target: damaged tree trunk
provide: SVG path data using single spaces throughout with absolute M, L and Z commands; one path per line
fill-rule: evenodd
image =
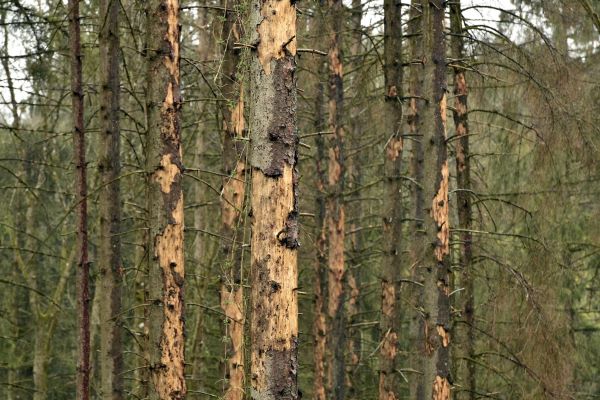
M 183 290 L 184 283 L 183 224 L 183 202 L 182 185 L 183 171 L 180 129 L 180 111 L 181 107 L 179 61 L 179 0 L 152 0 L 147 3 L 147 60 L 148 64 L 147 87 L 147 114 L 148 128 L 146 150 L 148 217 L 149 280 L 146 301 L 148 305 L 147 312 L 148 336 L 147 355 L 151 378 L 149 399 L 184 399 L 187 392 L 184 375 L 184 313 Z
M 74 134 L 74 162 L 76 170 L 76 179 L 75 186 L 78 212 L 77 231 L 77 245 L 79 252 L 79 256 L 77 272 L 77 304 L 78 326 L 78 354 L 76 380 L 76 398 L 82 400 L 87 400 L 89 396 L 90 368 L 90 321 L 89 304 L 90 300 L 89 285 L 88 239 L 87 220 L 87 193 L 85 145 L 84 118 L 82 76 L 82 57 L 81 53 L 79 0 L 69 0 L 69 33 L 70 37 L 72 111 Z
M 402 235 L 401 163 L 403 146 L 402 129 L 402 42 L 401 19 L 401 3 L 397 0 L 384 0 L 384 48 L 385 106 L 386 142 L 384 160 L 384 177 L 385 193 L 383 217 L 384 254 L 382 260 L 381 312 L 380 331 L 382 336 L 381 341 L 379 379 L 379 400 L 395 400 L 400 398 L 397 360 L 400 329 L 400 281 L 403 263 L 401 244 Z
M 329 399 L 336 400 L 345 399 L 345 341 L 346 337 L 344 304 L 345 300 L 345 215 L 343 199 L 345 172 L 343 149 L 344 149 L 344 130 L 342 125 L 343 111 L 343 78 L 341 34 L 344 19 L 343 4 L 341 0 L 328 0 L 328 14 L 330 22 L 328 59 L 329 63 L 329 131 L 333 133 L 327 137 L 328 159 L 326 216 L 328 255 L 328 321 L 327 347 L 329 355 L 328 365 L 329 369 L 328 373 Z
M 474 289 L 472 271 L 472 214 L 468 116 L 468 89 L 465 74 L 465 66 L 463 58 L 463 34 L 461 7 L 460 0 L 450 3 L 450 16 L 452 36 L 451 43 L 452 56 L 454 60 L 454 93 L 455 97 L 453 114 L 456 134 L 455 148 L 456 158 L 458 221 L 460 232 L 460 245 L 459 258 L 461 274 L 461 284 L 464 288 L 463 294 L 464 299 L 460 305 L 464 323 L 457 332 L 463 337 L 464 343 L 461 347 L 464 355 L 459 361 L 457 367 L 457 377 L 468 393 L 464 398 L 476 399 L 475 365 L 474 360 L 475 355 L 474 344 L 475 337 L 474 316 Z
M 123 399 L 123 355 L 121 332 L 121 282 L 122 276 L 120 227 L 121 223 L 120 190 L 119 176 L 120 172 L 120 131 L 119 122 L 120 102 L 119 59 L 120 44 L 118 28 L 119 2 L 112 0 L 100 0 L 101 25 L 99 40 L 101 66 L 100 70 L 101 94 L 100 121 L 102 127 L 100 139 L 101 144 L 98 165 L 102 186 L 100 193 L 100 226 L 98 295 L 99 299 L 100 339 L 100 357 L 101 397 L 105 399 Z
M 226 361 L 225 366 L 225 379 L 224 400 L 242 400 L 244 391 L 244 308 L 242 278 L 242 258 L 241 233 L 243 233 L 241 216 L 245 195 L 245 143 L 241 140 L 245 133 L 243 88 L 237 77 L 236 71 L 239 63 L 239 49 L 234 49 L 234 43 L 240 42 L 242 36 L 241 27 L 236 21 L 237 15 L 230 4 L 226 2 L 226 20 L 223 27 L 223 35 L 225 46 L 224 52 L 222 93 L 227 101 L 222 103 L 223 129 L 223 174 L 221 208 L 221 246 L 224 264 L 223 268 L 224 274 L 221 279 L 220 301 L 222 310 L 226 317 L 225 335 L 228 339 L 225 346 Z
M 424 381 L 425 399 L 446 400 L 450 398 L 450 359 L 449 355 L 450 343 L 450 284 L 448 178 L 449 174 L 448 167 L 446 135 L 446 91 L 447 87 L 444 28 L 444 17 L 446 2 L 442 0 L 423 0 L 423 31 L 425 48 L 430 57 L 425 63 L 425 98 L 429 100 L 426 104 L 424 112 L 425 121 L 423 130 L 424 170 L 423 180 L 425 207 L 424 222 L 426 237 L 423 265 L 424 283 L 424 321 L 425 355 Z
M 297 266 L 298 229 L 297 178 L 296 83 L 296 6 L 291 0 L 253 0 L 251 7 L 252 42 L 256 45 L 251 62 L 251 113 L 250 117 L 252 184 L 251 295 L 252 312 L 251 325 L 251 398 L 257 400 L 298 400 L 297 374 L 298 370 L 297 354 L 298 336 Z

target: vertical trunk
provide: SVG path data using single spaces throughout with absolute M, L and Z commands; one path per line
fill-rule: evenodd
M 72 107 L 74 134 L 74 162 L 76 169 L 76 189 L 78 205 L 78 213 L 77 234 L 79 254 L 77 281 L 78 346 L 76 389 L 78 399 L 85 400 L 89 398 L 90 350 L 89 291 L 88 233 L 87 228 L 87 195 L 84 124 L 83 113 L 82 62 L 81 50 L 80 31 L 79 0 L 69 0 L 69 30 L 71 45 L 71 77 Z
M 451 30 L 453 34 L 451 42 L 452 54 L 455 65 L 453 69 L 454 75 L 454 110 L 453 114 L 456 134 L 455 148 L 456 158 L 458 221 L 460 232 L 460 246 L 459 259 L 461 271 L 461 282 L 464 289 L 463 295 L 464 299 L 460 306 L 466 327 L 457 332 L 464 332 L 463 359 L 459 361 L 460 368 L 457 368 L 457 378 L 463 385 L 469 394 L 463 398 L 468 398 L 472 400 L 476 399 L 476 389 L 474 355 L 474 290 L 472 272 L 472 219 L 470 166 L 469 144 L 468 111 L 467 103 L 468 93 L 463 57 L 463 37 L 461 6 L 460 0 L 450 4 Z
M 148 173 L 148 227 L 150 258 L 147 309 L 148 337 L 148 360 L 151 376 L 150 399 L 184 399 L 187 392 L 184 375 L 184 313 L 183 290 L 184 284 L 183 209 L 182 179 L 183 171 L 180 126 L 180 112 L 181 106 L 179 64 L 179 4 L 177 0 L 154 0 L 148 2 L 147 49 L 148 64 L 147 89 L 147 112 L 148 128 L 146 148 L 146 169 Z
M 345 215 L 343 199 L 345 172 L 343 149 L 344 143 L 344 131 L 342 126 L 343 110 L 343 75 L 341 45 L 341 36 L 343 17 L 343 5 L 341 0 L 328 0 L 330 26 L 328 59 L 329 63 L 329 129 L 333 134 L 328 137 L 328 171 L 326 191 L 328 195 L 326 206 L 326 222 L 328 233 L 328 340 L 327 346 L 330 354 L 328 377 L 329 381 L 329 399 L 338 400 L 345 398 L 345 337 L 346 339 L 344 310 L 345 292 L 345 256 L 344 252 L 345 226 Z
M 236 72 L 239 62 L 239 50 L 234 48 L 234 43 L 241 41 L 241 27 L 236 21 L 237 15 L 234 11 L 230 2 L 226 2 L 226 19 L 223 29 L 223 36 L 225 44 L 223 68 L 223 82 L 222 91 L 226 101 L 222 103 L 223 129 L 223 172 L 225 176 L 222 183 L 221 222 L 222 249 L 224 265 L 222 269 L 225 273 L 221 280 L 221 307 L 226 317 L 225 335 L 228 339 L 225 346 L 226 362 L 225 369 L 226 387 L 224 393 L 224 400 L 242 400 L 244 390 L 244 352 L 243 348 L 244 330 L 244 313 L 242 275 L 242 249 L 240 241 L 243 232 L 241 215 L 245 194 L 245 146 L 242 140 L 245 130 L 243 90 L 237 76 Z
M 426 104 L 424 112 L 426 122 L 423 131 L 423 141 L 425 162 L 423 180 L 425 207 L 425 222 L 426 238 L 423 263 L 424 271 L 424 319 L 425 353 L 424 386 L 426 399 L 445 400 L 450 398 L 450 370 L 449 347 L 450 343 L 449 258 L 448 169 L 446 138 L 446 69 L 444 27 L 444 15 L 446 2 L 439 0 L 423 2 L 423 30 L 425 47 L 430 57 L 425 63 L 425 98 L 429 100 Z
M 401 132 L 402 110 L 402 62 L 401 43 L 402 39 L 401 22 L 401 3 L 396 0 L 384 0 L 384 40 L 385 110 L 386 142 L 384 160 L 384 177 L 385 193 L 383 218 L 384 251 L 382 271 L 382 288 L 381 323 L 382 345 L 380 351 L 379 400 L 394 400 L 399 398 L 399 378 L 396 371 L 398 350 L 400 291 L 400 280 L 402 261 L 401 241 L 402 235 L 401 163 L 403 144 Z
M 316 150 L 316 183 L 317 187 L 315 221 L 316 225 L 315 256 L 314 313 L 314 323 L 313 327 L 314 341 L 314 361 L 313 396 L 314 400 L 326 400 L 325 377 L 325 355 L 327 331 L 325 306 L 327 287 L 327 267 L 325 213 L 325 172 L 323 163 L 326 158 L 324 137 L 319 133 L 315 138 Z M 314 127 L 316 132 L 323 132 L 325 127 L 324 110 L 324 85 L 322 80 L 325 70 L 325 64 L 322 59 L 317 59 L 317 79 L 315 87 L 315 118 Z M 317 31 L 323 25 L 317 22 Z
M 256 46 L 251 62 L 251 110 L 252 153 L 251 157 L 252 175 L 252 186 L 251 295 L 252 309 L 251 338 L 252 342 L 251 361 L 251 398 L 257 400 L 298 399 L 297 375 L 298 371 L 297 354 L 298 326 L 297 280 L 298 215 L 296 187 L 298 178 L 296 168 L 297 156 L 295 55 L 296 51 L 296 8 L 294 3 L 288 0 L 254 0 L 251 7 L 251 21 L 253 40 Z
M 361 229 L 356 227 L 361 223 L 362 211 L 362 201 L 360 201 L 362 180 L 362 167 L 364 159 L 363 152 L 359 152 L 353 157 L 348 159 L 348 174 L 349 182 L 348 186 L 351 192 L 349 212 L 350 218 L 356 221 L 348 228 L 353 232 L 350 238 L 348 277 L 347 278 L 348 285 L 347 320 L 349 325 L 348 356 L 349 361 L 347 367 L 346 378 L 347 394 L 349 399 L 357 398 L 361 383 L 360 378 L 357 373 L 361 358 L 361 328 L 355 325 L 358 321 L 360 308 L 360 292 L 362 269 L 360 260 L 363 253 L 362 249 L 363 243 Z M 362 88 L 360 72 L 364 58 L 360 57 L 362 46 L 362 27 L 361 23 L 363 12 L 361 0 L 352 0 L 351 14 L 352 42 L 350 49 L 351 55 L 354 60 L 352 68 L 357 70 L 353 86 L 357 88 L 353 96 L 360 97 Z M 361 145 L 363 133 L 363 126 L 359 111 L 357 106 L 352 113 L 355 117 L 350 119 L 350 135 L 352 148 L 357 148 Z
M 414 186 L 413 199 L 414 214 L 411 229 L 414 238 L 410 245 L 410 257 L 412 268 L 411 275 L 415 284 L 410 286 L 411 310 L 410 332 L 411 340 L 411 360 L 410 364 L 413 370 L 417 371 L 410 381 L 410 398 L 418 400 L 425 400 L 424 393 L 423 356 L 425 350 L 423 314 L 418 310 L 422 309 L 424 292 L 423 291 L 422 253 L 424 249 L 423 243 L 425 242 L 424 233 L 423 169 L 424 165 L 423 142 L 423 122 L 422 118 L 424 105 L 423 94 L 424 75 L 423 64 L 415 61 L 424 59 L 422 34 L 420 35 L 422 23 L 422 8 L 419 4 L 421 0 L 412 0 L 409 16 L 408 32 L 411 37 L 410 78 L 410 114 L 407 119 L 412 142 L 411 173 L 416 182 Z
M 101 398 L 106 399 L 123 399 L 123 394 L 123 354 L 120 323 L 121 301 L 121 279 L 122 275 L 120 229 L 121 216 L 119 175 L 120 171 L 120 140 L 119 117 L 120 107 L 119 54 L 119 34 L 118 30 L 119 2 L 112 0 L 100 0 L 100 11 L 101 23 L 99 43 L 100 47 L 101 93 L 100 121 L 101 125 L 99 168 L 102 188 L 100 194 L 100 214 L 99 275 L 98 289 L 99 294 L 100 346 L 100 358 Z

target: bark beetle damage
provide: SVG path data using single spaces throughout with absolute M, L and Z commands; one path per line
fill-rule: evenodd
M 437 375 L 433 384 L 433 395 L 432 400 L 446 400 L 450 399 L 450 385 L 448 379 Z
M 456 144 L 456 150 L 457 168 L 459 172 L 464 172 L 466 168 L 466 150 L 463 144 L 463 140 L 467 134 L 467 96 L 468 90 L 464 72 L 460 71 L 455 74 L 455 88 L 454 92 L 455 96 L 455 101 L 454 105 L 455 109 L 454 117 L 454 121 L 456 129 L 456 135 L 462 140 L 458 140 Z
M 235 287 L 230 291 L 227 285 L 222 285 L 221 290 L 221 307 L 228 321 L 227 333 L 231 342 L 229 348 L 230 352 L 227 356 L 227 365 L 226 376 L 228 380 L 228 389 L 224 396 L 224 400 L 242 400 L 244 391 L 243 339 L 244 329 L 243 292 L 242 287 Z
M 184 269 L 183 242 L 183 200 L 181 196 L 172 214 L 173 223 L 169 223 L 161 234 L 155 238 L 155 255 L 162 271 L 164 290 L 163 304 L 164 308 L 163 334 L 161 335 L 160 346 L 162 350 L 160 366 L 155 366 L 153 370 L 153 378 L 156 389 L 161 399 L 183 399 L 185 395 L 185 382 L 183 373 L 184 367 L 184 330 L 183 309 L 184 305 L 183 298 Z
M 295 115 L 296 111 L 296 93 L 295 62 L 294 57 L 288 56 L 275 62 L 273 72 L 270 78 L 259 77 L 261 88 L 256 90 L 260 92 L 253 101 L 257 103 L 266 103 L 266 107 L 255 108 L 253 118 L 257 126 L 253 127 L 255 134 L 252 139 L 252 165 L 262 170 L 265 175 L 271 177 L 280 177 L 286 165 L 295 166 L 297 156 L 296 151 L 298 140 Z
M 329 204 L 327 209 L 331 210 L 328 220 L 329 234 L 329 250 L 328 254 L 329 260 L 328 289 L 329 298 L 328 307 L 328 313 L 331 318 L 335 318 L 337 312 L 343 295 L 343 282 L 345 273 L 344 262 L 344 236 L 345 217 L 344 208 L 339 205 L 336 208 L 335 204 Z M 334 200 L 329 200 L 329 203 L 333 203 Z
M 285 164 L 281 178 L 274 179 L 256 171 L 252 174 L 253 201 L 252 240 L 252 289 L 253 309 L 251 332 L 253 339 L 252 364 L 252 398 L 256 400 L 297 399 L 297 336 L 298 332 L 297 319 L 297 250 L 282 245 L 278 236 L 295 207 L 294 180 L 295 173 L 292 166 Z
M 445 255 L 449 255 L 449 225 L 448 218 L 449 214 L 448 205 L 448 164 L 446 160 L 442 166 L 440 175 L 438 179 L 439 184 L 439 188 L 433 199 L 431 213 L 437 227 L 437 237 L 438 241 L 435 248 L 435 254 L 437 261 L 441 263 L 443 260 Z
M 235 224 L 239 217 L 243 205 L 245 189 L 245 181 L 244 181 L 246 166 L 244 162 L 238 159 L 235 166 L 235 171 L 230 172 L 232 176 L 225 178 L 223 182 L 221 215 L 222 223 L 231 229 L 235 229 Z
M 403 142 L 402 138 L 395 135 L 389 141 L 386 148 L 386 152 L 387 158 L 391 161 L 395 161 L 401 155 L 403 148 Z
M 262 3 L 260 12 L 262 19 L 257 28 L 259 42 L 257 48 L 258 58 L 266 75 L 271 75 L 271 61 L 281 59 L 287 55 L 295 56 L 296 52 L 296 7 L 290 0 L 267 0 Z
M 450 342 L 450 334 L 445 328 L 443 325 L 437 325 L 437 331 L 441 342 L 443 347 L 448 347 L 448 346 Z

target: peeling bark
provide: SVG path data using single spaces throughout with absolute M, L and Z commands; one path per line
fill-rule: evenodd
M 99 157 L 98 167 L 103 187 L 100 193 L 100 231 L 101 239 L 99 245 L 99 280 L 98 284 L 100 331 L 100 385 L 102 399 L 123 399 L 123 356 L 120 312 L 121 314 L 121 289 L 122 271 L 120 230 L 121 224 L 120 189 L 119 177 L 121 168 L 120 163 L 120 132 L 119 121 L 120 103 L 119 58 L 119 34 L 118 29 L 119 3 L 111 0 L 101 0 L 100 5 L 100 14 L 104 22 L 100 29 L 101 95 L 100 117 L 101 121 L 101 151 Z
M 184 313 L 183 290 L 185 276 L 183 248 L 183 206 L 182 179 L 183 171 L 179 116 L 181 107 L 179 69 L 179 5 L 177 0 L 156 0 L 148 3 L 148 65 L 147 110 L 148 128 L 146 169 L 149 173 L 148 190 L 148 228 L 150 256 L 149 277 L 147 321 L 148 327 L 148 362 L 151 376 L 150 399 L 184 399 L 187 392 L 184 375 Z
M 296 5 L 288 0 L 253 1 L 251 16 L 251 25 L 256 27 L 252 34 L 257 47 L 251 62 L 251 113 L 250 117 L 252 184 L 251 297 L 252 308 L 251 329 L 251 398 L 255 400 L 298 399 L 297 375 L 298 371 L 297 352 L 298 330 L 297 277 L 298 217 L 296 163 L 297 159 L 295 49 L 296 20 Z
M 459 258 L 461 275 L 460 281 L 465 290 L 463 291 L 464 301 L 456 307 L 461 309 L 466 327 L 457 332 L 465 337 L 461 351 L 465 356 L 466 361 L 460 360 L 457 366 L 457 379 L 464 384 L 469 399 L 475 400 L 477 391 L 474 357 L 475 359 L 475 347 L 474 288 L 472 272 L 472 261 L 473 257 L 472 246 L 472 220 L 471 187 L 468 112 L 468 88 L 465 73 L 465 69 L 462 64 L 463 56 L 463 36 L 461 5 L 459 0 L 450 5 L 450 16 L 452 36 L 451 43 L 452 57 L 459 61 L 453 69 L 454 75 L 454 109 L 453 113 L 455 129 L 458 140 L 455 141 L 457 189 L 458 225 L 461 230 Z
M 431 201 L 427 206 L 424 226 L 427 233 L 423 260 L 424 274 L 424 320 L 425 354 L 424 383 L 425 399 L 446 400 L 450 398 L 450 320 L 450 280 L 448 192 L 448 167 L 446 133 L 446 63 L 444 29 L 444 17 L 446 2 L 440 0 L 423 2 L 423 30 L 425 47 L 432 58 L 425 61 L 425 96 L 429 101 L 426 106 L 425 114 L 430 116 L 424 126 L 424 198 Z
M 343 17 L 343 5 L 341 0 L 328 0 L 328 11 L 330 18 L 328 62 L 329 60 L 329 131 L 334 133 L 328 137 L 327 142 L 328 159 L 326 215 L 328 258 L 328 325 L 327 348 L 329 354 L 328 367 L 328 399 L 339 400 L 345 398 L 345 349 L 346 337 L 344 304 L 346 295 L 345 290 L 345 210 L 343 196 L 345 181 L 343 112 L 343 67 L 341 53 L 341 36 Z
M 397 374 L 397 362 L 400 316 L 400 280 L 403 266 L 402 247 L 402 222 L 403 214 L 402 203 L 401 168 L 403 141 L 401 129 L 402 117 L 402 86 L 403 82 L 402 55 L 401 3 L 395 0 L 384 0 L 384 26 L 385 126 L 384 182 L 385 192 L 384 208 L 382 217 L 384 242 L 384 254 L 382 258 L 382 294 L 380 331 L 383 336 L 380 353 L 379 382 L 379 400 L 394 400 L 400 398 L 400 383 Z

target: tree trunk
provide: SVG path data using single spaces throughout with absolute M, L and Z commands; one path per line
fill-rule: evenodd
M 474 354 L 474 290 L 472 272 L 472 215 L 469 140 L 468 113 L 467 101 L 468 93 L 463 57 L 463 35 L 461 7 L 460 0 L 450 3 L 451 30 L 453 34 L 451 39 L 452 55 L 455 65 L 453 69 L 454 75 L 454 108 L 453 115 L 457 139 L 455 140 L 458 216 L 458 227 L 460 231 L 460 245 L 459 258 L 464 300 L 460 306 L 464 320 L 464 329 L 457 330 L 464 338 L 462 349 L 464 356 L 459 362 L 457 368 L 457 380 L 463 383 L 468 395 L 463 398 L 476 399 L 476 390 Z
M 251 398 L 257 400 L 298 399 L 297 375 L 298 371 L 297 354 L 298 334 L 297 271 L 298 223 L 297 192 L 297 173 L 296 169 L 298 136 L 296 130 L 296 9 L 295 4 L 288 0 L 267 0 L 252 3 L 250 25 L 257 28 L 252 30 L 253 42 L 256 46 L 251 62 L 251 143 L 252 189 L 251 292 L 252 311 L 251 336 L 252 343 L 251 358 Z
M 423 171 L 424 164 L 423 143 L 423 111 L 425 103 L 423 99 L 424 71 L 423 64 L 415 61 L 424 59 L 422 35 L 420 33 L 423 18 L 422 13 L 421 0 L 412 0 L 409 14 L 408 33 L 410 37 L 411 56 L 410 83 L 410 114 L 407 119 L 412 142 L 411 173 L 416 183 L 412 195 L 414 212 L 411 227 L 413 238 L 410 245 L 410 257 L 412 268 L 411 275 L 414 282 L 410 287 L 411 311 L 410 330 L 411 342 L 410 365 L 415 372 L 410 382 L 410 399 L 425 400 L 424 394 L 423 355 L 425 354 L 424 325 L 423 313 L 419 311 L 423 306 L 423 254 L 425 239 L 424 216 Z
M 78 350 L 76 387 L 77 399 L 85 400 L 89 398 L 90 353 L 89 284 L 88 242 L 87 221 L 87 194 L 84 121 L 82 77 L 82 62 L 80 34 L 79 0 L 69 0 L 69 32 L 71 44 L 71 83 L 74 138 L 74 162 L 76 169 L 76 178 L 75 187 L 78 204 L 77 241 L 78 241 L 79 257 L 77 273 L 77 303 L 78 325 Z
M 119 58 L 119 34 L 118 30 L 119 2 L 112 0 L 100 0 L 101 27 L 99 40 L 100 52 L 100 79 L 101 95 L 100 118 L 101 127 L 99 160 L 98 165 L 101 183 L 100 200 L 100 216 L 99 271 L 99 281 L 97 287 L 99 299 L 100 341 L 100 396 L 104 399 L 123 399 L 123 354 L 120 315 L 121 311 L 121 289 L 122 271 L 120 230 L 121 225 L 120 186 L 119 180 L 120 170 L 120 127 L 119 123 L 120 101 Z
M 182 185 L 183 171 L 180 126 L 180 112 L 181 106 L 179 64 L 179 4 L 177 0 L 154 0 L 148 2 L 147 43 L 148 70 L 147 83 L 147 117 L 148 123 L 146 168 L 148 175 L 148 226 L 150 258 L 147 309 L 148 337 L 148 360 L 151 376 L 150 399 L 184 399 L 187 392 L 184 374 L 184 312 L 183 291 L 184 283 L 183 202 Z
M 222 269 L 225 273 L 221 280 L 220 300 L 222 309 L 226 317 L 225 335 L 228 339 L 225 346 L 226 362 L 225 369 L 226 387 L 224 393 L 224 400 L 242 400 L 244 391 L 244 324 L 245 318 L 242 279 L 242 247 L 240 242 L 243 238 L 242 220 L 241 216 L 245 197 L 245 173 L 246 169 L 245 158 L 245 143 L 241 140 L 245 133 L 243 89 L 237 77 L 236 71 L 239 63 L 239 49 L 234 49 L 234 43 L 241 41 L 242 34 L 241 27 L 236 21 L 237 14 L 226 1 L 227 15 L 223 30 L 223 37 L 225 41 L 223 68 L 223 81 L 222 92 L 227 101 L 222 102 L 223 130 L 223 184 L 221 203 L 221 245 L 224 265 Z
M 314 315 L 313 331 L 314 339 L 314 351 L 313 355 L 314 361 L 313 396 L 314 400 L 326 400 L 326 390 L 325 359 L 327 330 L 326 319 L 327 267 L 326 232 L 325 220 L 326 216 L 325 205 L 325 178 L 325 169 L 323 163 L 326 158 L 324 137 L 320 132 L 325 131 L 324 104 L 324 85 L 322 80 L 325 70 L 325 64 L 322 59 L 316 58 L 316 64 L 315 107 L 314 128 L 318 133 L 315 139 L 316 151 L 316 157 L 315 162 L 317 191 L 315 201 L 315 218 L 316 230 L 315 248 Z M 318 20 L 316 31 L 323 25 Z
M 439 0 L 423 2 L 423 30 L 425 47 L 430 57 L 425 63 L 425 98 L 429 100 L 426 104 L 424 112 L 425 118 L 423 143 L 425 160 L 423 181 L 425 205 L 425 220 L 426 238 L 423 263 L 424 271 L 424 305 L 425 365 L 424 374 L 426 399 L 445 400 L 450 398 L 450 360 L 449 356 L 450 342 L 450 304 L 449 300 L 450 286 L 448 188 L 448 167 L 446 137 L 446 68 L 444 26 L 444 15 L 446 2 Z
M 399 378 L 397 372 L 398 339 L 400 332 L 400 283 L 403 261 L 401 246 L 402 229 L 401 163 L 403 146 L 402 129 L 402 58 L 401 3 L 396 0 L 384 0 L 384 29 L 385 122 L 386 128 L 385 132 L 384 179 L 385 193 L 383 219 L 384 253 L 382 271 L 382 296 L 380 328 L 382 337 L 381 341 L 379 379 L 379 400 L 395 400 L 399 398 Z
M 345 348 L 346 331 L 344 310 L 345 292 L 345 215 L 343 197 L 345 170 L 343 150 L 344 146 L 344 130 L 342 125 L 343 111 L 343 77 L 341 36 L 343 17 L 343 5 L 341 0 L 328 0 L 328 13 L 330 22 L 328 59 L 329 63 L 329 129 L 333 134 L 328 136 L 328 173 L 326 190 L 327 194 L 326 211 L 326 224 L 328 231 L 328 340 L 327 346 L 330 354 L 328 364 L 329 394 L 328 398 L 334 400 L 342 400 L 345 396 Z

